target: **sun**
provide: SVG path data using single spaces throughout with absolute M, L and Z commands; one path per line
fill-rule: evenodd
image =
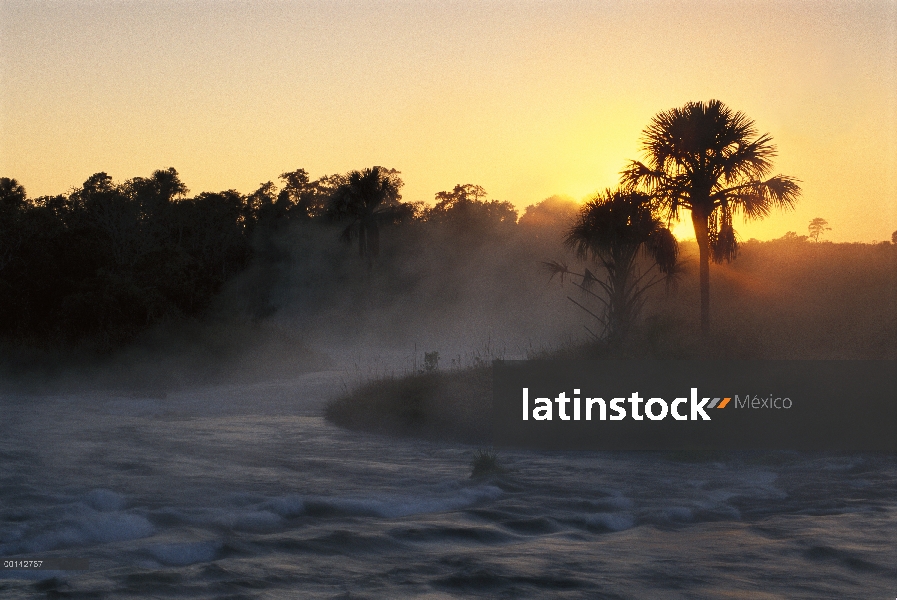
M 695 240 L 695 235 L 693 226 L 689 219 L 684 219 L 680 218 L 680 219 L 671 223 L 671 231 L 678 241 Z

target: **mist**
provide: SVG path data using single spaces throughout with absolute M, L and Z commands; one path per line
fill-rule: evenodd
M 413 371 L 426 353 L 438 352 L 440 368 L 460 367 L 497 358 L 520 358 L 578 341 L 583 331 L 577 308 L 566 300 L 539 265 L 547 258 L 568 255 L 562 243 L 567 222 L 578 208 L 570 198 L 552 198 L 526 210 L 518 222 L 517 211 L 506 202 L 450 197 L 439 212 L 425 214 L 425 206 L 415 205 L 417 216 L 381 228 L 377 258 L 360 258 L 355 243 L 341 239 L 346 225 L 322 217 L 320 197 L 333 193 L 333 187 L 310 191 L 266 186 L 243 200 L 251 226 L 243 228 L 243 242 L 229 242 L 234 251 L 252 256 L 230 266 L 231 275 L 217 281 L 217 288 L 189 315 L 178 303 L 186 293 L 165 291 L 174 284 L 153 278 L 177 276 L 173 283 L 196 295 L 180 264 L 147 270 L 145 261 L 172 251 L 152 247 L 160 229 L 171 228 L 173 250 L 197 253 L 197 269 L 217 269 L 199 232 L 183 237 L 199 226 L 182 223 L 192 203 L 220 198 L 235 202 L 235 193 L 200 194 L 196 200 L 130 199 L 130 189 L 148 186 L 174 170 L 125 183 L 112 206 L 152 205 L 158 223 L 135 221 L 128 240 L 107 242 L 136 256 L 123 264 L 111 262 L 108 269 L 137 289 L 137 309 L 130 319 L 91 321 L 78 314 L 62 316 L 55 328 L 46 326 L 61 317 L 50 308 L 45 320 L 31 313 L 32 330 L 7 320 L 6 379 L 45 389 L 54 385 L 165 387 L 289 377 L 309 370 L 334 369 L 368 374 Z M 134 292 L 107 276 L 89 284 L 109 291 L 85 297 L 77 280 L 42 303 L 71 312 L 72 304 L 98 302 L 86 317 L 106 311 L 116 315 L 122 302 L 134 306 Z M 69 199 L 41 198 L 19 208 L 12 218 L 27 220 Z M 41 236 L 34 234 L 22 244 L 22 275 L 14 269 L 2 272 L 12 284 L 28 276 L 30 244 L 38 244 Z M 48 287 L 25 283 L 21 294 L 6 296 L 12 313 L 26 311 L 28 296 Z M 92 222 L 89 193 L 77 190 L 71 197 L 88 205 L 81 220 Z M 157 310 L 159 290 L 172 296 L 168 304 Z M 109 239 L 100 220 L 96 230 L 100 240 Z M 291 194 L 292 212 L 283 208 L 283 196 Z M 141 209 L 133 208 L 125 216 L 138 220 Z
M 578 205 L 568 199 L 553 198 L 526 210 L 517 223 L 455 223 L 418 220 L 382 229 L 380 254 L 372 266 L 360 259 L 354 246 L 340 242 L 340 226 L 309 222 L 292 223 L 264 240 L 265 248 L 246 269 L 224 285 L 203 319 L 163 320 L 112 352 L 97 355 L 58 348 L 50 352 L 32 349 L 8 356 L 7 379 L 44 388 L 52 384 L 172 389 L 223 381 L 257 381 L 324 369 L 342 371 L 352 380 L 414 372 L 422 367 L 425 353 L 438 352 L 439 369 L 461 368 L 500 359 L 523 359 L 566 349 L 593 347 L 597 321 L 570 298 L 597 312 L 599 305 L 568 281 L 562 282 L 543 268 L 544 261 L 556 260 L 598 272 L 596 265 L 578 260 L 562 242 Z M 711 267 L 713 335 L 709 341 L 698 336 L 697 245 L 681 243 L 681 271 L 670 286 L 657 286 L 638 316 L 637 326 L 621 356 L 662 358 L 723 357 L 739 358 L 826 359 L 894 358 L 897 354 L 897 267 L 893 244 L 840 244 L 786 239 L 742 244 L 737 260 Z
M 817 575 L 821 568 L 838 574 L 837 595 L 853 595 L 859 589 L 885 593 L 893 579 L 882 557 L 890 555 L 895 477 L 893 456 L 796 453 L 721 453 L 543 452 L 490 448 L 493 359 L 894 359 L 897 355 L 897 245 L 837 244 L 790 235 L 776 241 L 740 241 L 734 260 L 711 265 L 710 332 L 701 333 L 697 244 L 679 242 L 676 266 L 663 275 L 649 253 L 637 253 L 632 268 L 652 282 L 623 337 L 612 344 L 603 334 L 600 284 L 608 276 L 594 256 L 578 257 L 565 242 L 583 207 L 568 198 L 552 197 L 519 213 L 508 202 L 489 200 L 470 184 L 442 193 L 434 206 L 395 203 L 375 221 L 329 218 L 313 188 L 288 191 L 267 185 L 249 196 L 225 193 L 166 202 L 107 192 L 133 216 L 132 237 L 112 238 L 86 204 L 44 200 L 0 215 L 0 226 L 43 218 L 44 234 L 23 240 L 11 267 L 0 270 L 4 361 L 1 388 L 0 555 L 43 560 L 87 557 L 90 571 L 3 571 L 0 590 L 16 593 L 214 596 L 260 588 L 321 598 L 351 589 L 378 596 L 481 593 L 543 598 L 547 588 L 589 598 L 608 590 L 607 568 L 615 574 L 612 589 L 649 598 L 671 581 L 723 598 L 731 587 L 731 573 L 706 558 L 745 562 L 744 547 L 762 547 L 776 576 L 744 588 L 791 597 L 832 591 Z M 232 207 L 229 217 L 203 225 L 197 206 Z M 11 316 L 39 309 L 23 299 L 44 292 L 44 316 L 16 322 Z M 66 271 L 65 253 L 88 249 L 82 260 L 99 268 Z M 318 187 L 331 195 L 346 182 L 331 176 Z M 591 273 L 592 287 L 584 286 L 572 273 Z M 215 245 L 217 227 L 226 232 L 228 244 Z M 73 222 L 91 235 L 71 236 Z M 109 310 L 115 319 L 89 320 Z

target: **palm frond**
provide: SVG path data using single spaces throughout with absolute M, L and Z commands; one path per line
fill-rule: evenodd
M 705 102 L 690 102 L 681 107 L 658 113 L 643 133 L 642 148 L 646 162 L 631 161 L 621 174 L 622 183 L 630 189 L 643 189 L 650 193 L 657 206 L 669 221 L 677 217 L 680 208 L 699 209 L 708 215 L 725 201 L 739 206 L 749 218 L 762 218 L 774 207 L 790 208 L 799 195 L 800 190 L 793 178 L 778 176 L 765 180 L 777 151 L 769 134 L 758 135 L 754 122 L 742 113 L 731 110 L 718 100 Z
M 715 263 L 730 262 L 736 258 L 739 248 L 736 232 L 732 226 L 732 211 L 728 204 L 725 204 L 711 213 L 708 225 L 708 229 L 711 258 Z
M 585 268 L 583 278 L 581 284 L 582 288 L 586 290 L 590 290 L 596 282 L 600 284 L 600 280 L 587 268 Z
M 776 146 L 771 143 L 771 138 L 767 133 L 757 139 L 752 141 L 744 139 L 735 142 L 732 149 L 721 156 L 719 160 L 720 172 L 725 183 L 737 182 L 746 179 L 759 179 L 766 175 L 772 167 L 772 160 L 777 154 Z
M 551 274 L 549 280 L 550 282 L 557 274 L 562 284 L 566 276 L 573 274 L 565 263 L 553 260 L 540 262 L 541 266 Z
M 678 242 L 675 237 L 669 229 L 665 227 L 658 227 L 649 234 L 644 246 L 645 251 L 656 263 L 659 269 L 662 273 L 666 273 L 670 272 L 675 268 L 679 252 Z
M 757 180 L 749 181 L 733 187 L 720 190 L 714 193 L 712 197 L 718 203 L 726 202 L 733 205 L 744 214 L 746 219 L 761 219 L 769 215 L 773 208 L 783 209 L 791 209 L 799 198 L 801 191 L 798 179 L 789 176 L 777 175 L 765 181 Z

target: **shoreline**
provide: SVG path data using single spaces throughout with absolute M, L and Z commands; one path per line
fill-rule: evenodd
M 323 415 L 330 422 L 343 428 L 399 436 L 478 444 L 487 443 L 491 441 L 492 397 L 492 365 L 472 367 L 458 370 L 423 372 L 409 375 L 384 377 L 364 383 L 326 404 Z

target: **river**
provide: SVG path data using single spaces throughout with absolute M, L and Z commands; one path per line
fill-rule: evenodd
M 897 592 L 897 466 L 894 456 L 778 453 L 729 455 L 688 461 L 661 454 L 498 452 L 506 474 L 482 481 L 469 478 L 474 447 L 386 437 L 343 430 L 322 419 L 323 403 L 341 388 L 341 374 L 326 371 L 268 383 L 212 386 L 162 394 L 97 392 L 36 396 L 8 394 L 0 399 L 0 558 L 88 558 L 89 571 L 0 571 L 0 596 L 7 598 L 60 597 L 95 598 L 450 598 L 892 598 Z

